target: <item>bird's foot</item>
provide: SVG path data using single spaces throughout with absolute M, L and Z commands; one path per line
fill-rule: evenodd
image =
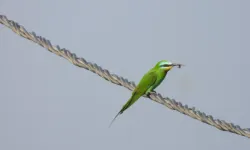
M 149 95 L 154 93 L 155 95 L 156 93 L 156 91 L 152 90 L 153 91 L 148 92 L 150 91 L 146 92 L 147 97 L 149 97 Z
M 153 93 L 156 93 L 156 91 L 154 90 L 150 91 Z

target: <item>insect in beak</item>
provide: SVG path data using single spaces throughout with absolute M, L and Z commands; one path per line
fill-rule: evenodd
M 180 68 L 185 65 L 182 64 L 176 63 L 175 63 L 172 64 L 173 67 L 176 66 L 179 68 Z

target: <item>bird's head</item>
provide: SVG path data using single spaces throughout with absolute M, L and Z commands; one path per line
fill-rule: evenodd
M 155 68 L 165 70 L 163 71 L 168 71 L 171 70 L 174 66 L 178 66 L 176 67 L 181 68 L 183 65 L 182 64 L 174 63 L 171 62 L 166 60 L 162 60 L 158 62 L 155 66 Z

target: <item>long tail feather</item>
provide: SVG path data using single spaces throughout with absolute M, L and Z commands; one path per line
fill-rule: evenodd
M 113 123 L 118 116 L 119 115 L 121 114 L 121 111 L 118 113 L 117 114 L 113 119 L 110 124 L 109 127 L 110 128 Z
M 131 97 L 127 102 L 118 113 L 111 122 L 109 126 L 110 128 L 112 124 L 118 116 L 118 115 L 122 114 L 125 110 L 129 108 L 134 102 L 138 100 L 141 95 L 140 94 L 138 95 L 139 94 L 134 92 L 132 96 Z

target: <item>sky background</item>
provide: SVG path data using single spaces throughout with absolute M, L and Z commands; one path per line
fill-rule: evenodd
M 24 26 L 29 31 L 34 31 L 39 35 L 47 38 L 55 45 L 68 49 L 72 52 L 115 73 L 138 83 L 142 76 L 158 61 L 164 59 L 187 65 L 181 69 L 174 69 L 169 72 L 166 78 L 156 91 L 175 99 L 191 107 L 195 107 L 203 112 L 217 118 L 232 122 L 244 128 L 250 128 L 250 102 L 249 81 L 250 31 L 249 27 L 250 1 L 244 0 L 211 0 L 207 1 L 193 0 L 78 0 L 65 1 L 57 0 L 52 1 L 24 0 L 0 0 L 0 13 Z M 42 150 L 95 149 L 126 150 L 130 149 L 159 150 L 168 149 L 181 150 L 185 149 L 220 150 L 249 150 L 250 142 L 248 138 L 222 131 L 167 108 L 146 98 L 142 98 L 116 120 L 112 127 L 108 128 L 109 123 L 131 95 L 131 91 L 113 84 L 86 70 L 77 67 L 71 64 L 66 60 L 51 53 L 34 43 L 17 35 L 7 28 L 0 24 L 0 92 L 0 150 Z

